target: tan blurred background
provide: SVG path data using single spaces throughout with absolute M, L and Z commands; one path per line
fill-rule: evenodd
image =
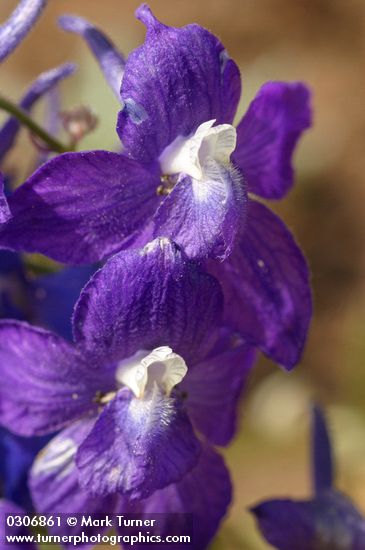
M 283 203 L 273 205 L 282 215 L 301 243 L 311 265 L 315 298 L 315 315 L 306 352 L 301 365 L 290 376 L 263 359 L 257 367 L 242 405 L 241 429 L 236 441 L 226 453 L 235 484 L 235 501 L 213 548 L 223 550 L 263 550 L 268 547 L 257 533 L 246 508 L 261 499 L 274 496 L 308 497 L 311 489 L 309 468 L 308 425 L 310 404 L 314 398 L 326 404 L 333 432 L 338 463 L 338 486 L 349 494 L 365 513 L 365 155 L 365 1 L 360 0 L 151 0 L 150 5 L 158 17 L 168 24 L 178 26 L 196 21 L 219 36 L 242 70 L 244 92 L 240 109 L 241 113 L 264 81 L 271 80 L 304 80 L 313 90 L 314 127 L 303 139 L 296 155 L 297 186 Z M 144 28 L 132 15 L 139 2 L 128 0 L 50 0 L 45 16 L 27 40 L 0 69 L 0 91 L 14 99 L 19 98 L 27 84 L 40 72 L 66 61 L 75 60 L 79 65 L 78 73 L 62 84 L 62 108 L 83 104 L 90 105 L 102 120 L 98 128 L 83 144 L 83 148 L 115 148 L 118 142 L 114 129 L 118 103 L 104 82 L 93 59 L 80 38 L 65 33 L 55 26 L 58 15 L 72 13 L 85 16 L 107 31 L 121 50 L 127 53 L 143 41 Z M 7 168 L 21 180 L 30 168 L 34 152 L 25 132 L 9 159 Z M 0 20 L 4 19 L 16 4 L 16 0 L 0 0 Z

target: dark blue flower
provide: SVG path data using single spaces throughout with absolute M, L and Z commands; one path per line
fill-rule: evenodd
M 54 273 L 31 277 L 28 273 L 20 256 L 10 251 L 0 251 L 0 319 L 9 318 L 28 321 L 53 330 L 58 334 L 69 340 L 72 339 L 72 330 L 71 320 L 74 304 L 81 290 L 95 270 L 95 266 L 83 266 L 67 268 Z
M 247 198 L 247 192 L 274 199 L 283 197 L 293 184 L 292 154 L 300 135 L 310 124 L 309 91 L 302 83 L 272 82 L 264 85 L 236 129 L 232 124 L 240 95 L 240 72 L 217 38 L 198 25 L 189 25 L 180 29 L 168 27 L 157 20 L 145 4 L 137 10 L 137 15 L 147 26 L 146 42 L 124 61 L 108 39 L 84 20 L 68 16 L 60 21 L 65 29 L 82 34 L 91 48 L 115 91 L 124 69 L 120 93 L 123 106 L 118 118 L 118 134 L 124 146 L 123 155 L 102 151 L 66 153 L 45 164 L 19 188 L 9 200 L 12 218 L 0 228 L 0 245 L 13 249 L 40 252 L 63 262 L 86 263 L 105 258 L 122 249 L 141 246 L 156 236 L 169 237 L 182 247 L 190 258 L 211 258 L 209 268 L 222 281 L 226 299 L 226 322 L 251 344 L 257 346 L 285 368 L 292 368 L 300 359 L 311 315 L 311 300 L 307 269 L 304 258 L 288 230 L 274 214 L 255 200 Z M 222 263 L 213 258 L 228 259 Z
M 315 407 L 313 419 L 313 458 L 315 495 L 311 500 L 303 501 L 298 501 L 286 499 L 264 501 L 251 509 L 257 520 L 260 530 L 267 541 L 279 550 L 363 550 L 365 546 L 365 520 L 347 497 L 336 490 L 333 486 L 333 470 L 331 446 L 325 420 L 320 409 Z
M 2 490 L 2 494 L 6 499 L 27 510 L 32 510 L 32 505 L 28 485 L 28 473 L 37 454 L 49 441 L 49 436 L 29 438 L 18 436 L 5 429 L 0 427 L 0 479 Z

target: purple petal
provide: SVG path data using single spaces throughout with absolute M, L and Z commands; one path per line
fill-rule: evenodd
M 38 550 L 35 544 L 27 542 L 9 543 L 5 542 L 5 535 L 24 536 L 31 536 L 31 532 L 24 526 L 15 526 L 5 529 L 5 518 L 7 514 L 21 516 L 26 515 L 25 511 L 14 504 L 4 499 L 0 499 L 0 515 L 1 519 L 0 524 L 0 550 L 9 550 L 9 548 L 13 548 L 13 550 Z
M 192 539 L 192 545 L 183 545 L 194 550 L 204 550 L 208 545 L 218 530 L 220 522 L 226 513 L 231 500 L 231 484 L 229 474 L 222 458 L 207 446 L 202 452 L 196 466 L 177 483 L 155 492 L 151 497 L 134 505 L 122 504 L 121 513 L 137 512 L 139 517 L 146 519 L 151 518 L 154 514 L 158 514 L 157 526 L 150 529 L 151 533 L 155 534 L 155 531 L 165 539 L 167 535 L 190 535 Z M 142 550 L 144 544 L 133 544 L 134 550 Z M 164 544 L 167 550 L 177 546 Z M 127 544 L 126 548 L 130 548 Z
M 178 244 L 182 246 L 189 258 L 219 257 L 223 259 L 231 253 L 238 232 L 243 224 L 244 219 L 246 198 L 242 181 L 239 173 L 211 161 L 209 169 L 209 178 L 204 181 L 197 181 L 186 175 L 182 176 L 173 189 L 160 206 L 154 218 L 155 228 L 155 236 L 162 236 L 167 235 Z
M 23 97 L 20 102 L 20 106 L 24 111 L 29 112 L 31 111 L 34 104 L 58 84 L 62 80 L 72 74 L 75 70 L 75 65 L 71 64 L 66 64 L 43 73 L 32 83 Z M 5 123 L 0 130 L 0 162 L 14 144 L 16 137 L 21 127 L 21 125 L 17 119 L 11 116 Z
M 35 461 L 32 468 L 29 481 L 32 497 L 37 513 L 49 515 L 60 514 L 78 514 L 89 515 L 105 514 L 115 511 L 116 505 L 116 497 L 101 498 L 95 499 L 79 486 L 78 473 L 75 462 L 75 457 L 78 447 L 84 440 L 92 428 L 94 422 L 89 420 L 78 422 L 67 428 L 58 435 L 44 448 Z M 80 525 L 80 531 L 74 527 L 67 527 L 67 522 L 60 526 L 55 525 L 50 531 L 54 535 L 78 535 L 82 530 L 87 531 L 88 536 L 102 532 L 102 528 L 87 530 Z
M 146 43 L 130 54 L 127 60 L 121 90 L 124 107 L 119 116 L 117 130 L 126 149 L 132 157 L 142 162 L 149 162 L 158 158 L 164 149 L 179 135 L 188 135 L 195 131 L 201 123 L 214 119 L 219 123 L 231 123 L 236 109 L 240 91 L 240 80 L 238 68 L 227 56 L 222 45 L 214 35 L 198 25 L 191 25 L 181 28 L 168 27 L 160 23 L 153 15 L 147 5 L 143 4 L 136 12 L 137 16 L 147 27 Z
M 110 259 L 101 270 L 96 273 L 82 292 L 74 312 L 74 333 L 75 341 L 94 355 L 116 360 L 131 356 L 138 350 L 151 350 L 157 347 L 168 345 L 189 364 L 198 361 L 206 351 L 204 342 L 220 319 L 222 304 L 221 292 L 217 281 L 187 259 L 185 255 L 172 243 L 166 239 L 157 239 L 142 249 L 122 252 Z
M 117 97 L 120 101 L 120 89 L 125 63 L 124 57 L 105 34 L 86 20 L 80 17 L 74 16 L 63 16 L 59 18 L 59 26 L 66 31 L 75 33 L 81 35 L 88 45 L 95 57 L 104 75 L 106 80 Z
M 12 215 L 8 205 L 7 199 L 5 195 L 4 188 L 4 178 L 0 171 L 0 224 L 6 222 L 10 219 Z
M 0 321 L 0 375 L 2 382 L 0 388 L 0 419 L 2 424 L 15 433 L 27 436 L 51 433 L 63 427 L 75 419 L 87 414 L 92 414 L 97 408 L 94 398 L 98 391 L 107 392 L 114 387 L 113 375 L 107 371 L 93 368 L 82 360 L 73 347 L 61 338 L 53 334 L 18 321 Z
M 248 217 L 245 231 L 231 256 L 223 263 L 211 262 L 209 269 L 221 282 L 225 296 L 225 311 L 226 321 L 242 334 L 247 342 L 258 347 L 271 358 L 288 369 L 292 368 L 300 359 L 307 333 L 312 311 L 308 269 L 304 258 L 292 236 L 279 218 L 263 205 L 255 201 L 250 201 L 248 205 Z
M 334 474 L 334 470 L 332 454 L 332 448 L 326 420 L 323 412 L 320 407 L 316 406 L 313 408 L 312 431 L 312 449 L 313 471 L 315 493 L 319 493 L 329 489 L 333 486 Z
M 239 343 L 234 348 L 234 341 L 229 348 L 224 352 L 210 358 L 196 365 L 190 369 L 179 387 L 186 395 L 186 405 L 188 413 L 196 429 L 202 433 L 213 445 L 227 445 L 234 435 L 236 429 L 238 402 L 246 383 L 255 359 L 254 349 Z
M 46 0 L 21 0 L 18 5 L 9 17 L 7 21 L 0 26 L 0 62 L 4 60 L 19 44 L 26 36 L 37 21 L 46 5 Z
M 91 494 L 101 496 L 119 492 L 132 499 L 146 498 L 153 492 L 181 479 L 197 462 L 200 451 L 200 444 L 195 436 L 188 418 L 174 398 L 163 396 L 156 387 L 150 398 L 136 399 L 129 390 L 121 390 L 111 402 L 104 409 L 91 432 L 81 445 L 77 454 L 76 461 L 80 476 L 80 482 Z
M 365 520 L 346 497 L 334 491 L 330 491 L 311 501 L 273 500 L 264 502 L 256 506 L 251 510 L 256 517 L 260 530 L 267 541 L 279 550 L 330 550 L 362 550 L 365 546 Z
M 257 96 L 250 105 L 248 110 L 237 127 L 237 147 L 232 156 L 233 160 L 242 171 L 247 182 L 249 191 L 264 198 L 275 199 L 280 199 L 286 194 L 293 184 L 292 156 L 297 142 L 304 130 L 311 126 L 310 92 L 303 83 L 291 83 L 271 82 L 263 85 Z
M 137 236 L 156 209 L 159 201 L 156 191 L 160 179 L 151 167 L 145 168 L 133 161 L 121 155 L 104 151 L 66 153 L 53 159 L 38 169 L 8 200 L 14 218 L 0 230 L 0 243 L 3 247 L 31 252 L 40 252 L 57 260 L 74 264 L 91 263 L 109 256 L 128 244 Z

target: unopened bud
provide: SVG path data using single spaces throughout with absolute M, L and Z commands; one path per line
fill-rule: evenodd
M 63 111 L 60 115 L 63 125 L 66 131 L 70 136 L 73 143 L 77 143 L 86 135 L 95 129 L 99 120 L 89 107 L 83 106 L 79 106 L 67 111 Z

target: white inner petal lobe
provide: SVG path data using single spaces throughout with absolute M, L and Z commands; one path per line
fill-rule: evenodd
M 118 383 L 129 387 L 137 398 L 141 398 L 156 385 L 166 394 L 169 395 L 174 387 L 181 382 L 187 372 L 187 367 L 185 361 L 169 347 L 164 346 L 155 349 L 151 352 L 143 350 L 138 351 L 134 356 L 120 362 L 117 369 L 116 378 Z
M 215 120 L 213 119 L 200 125 L 193 135 L 187 137 L 179 136 L 164 150 L 159 159 L 161 168 L 163 174 L 170 175 L 180 173 L 184 173 L 189 175 L 196 180 L 205 180 L 204 168 L 207 160 L 212 159 L 223 165 L 229 164 L 231 155 L 236 147 L 236 130 L 232 125 L 224 124 L 213 126 Z

